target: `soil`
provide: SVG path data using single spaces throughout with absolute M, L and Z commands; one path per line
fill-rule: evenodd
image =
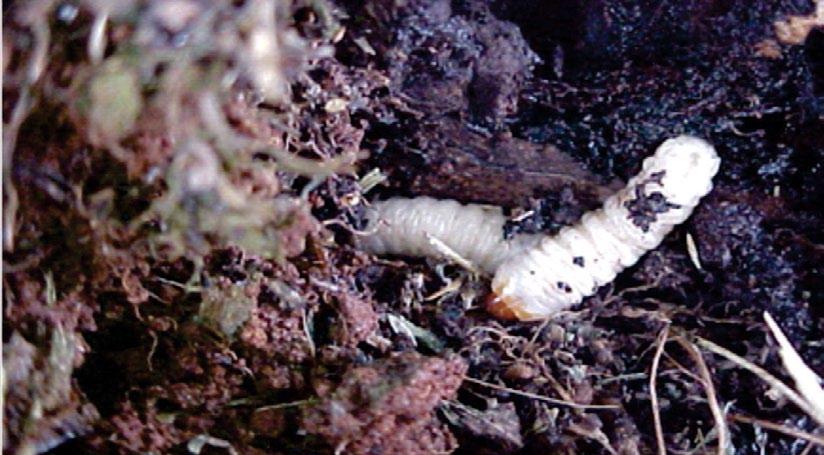
M 701 338 L 724 347 L 793 385 L 762 315 L 769 311 L 811 370 L 824 377 L 824 21 L 810 0 L 650 2 L 646 1 L 348 0 L 208 3 L 190 0 L 105 3 L 38 0 L 3 5 L 3 282 L 4 450 L 10 453 L 498 453 L 654 453 L 660 436 L 669 453 L 717 453 L 722 428 L 710 406 L 720 406 L 727 420 L 729 454 L 815 454 L 823 431 L 813 418 L 776 392 L 760 377 L 702 347 Z M 392 196 L 428 196 L 504 206 L 508 234 L 554 232 L 575 222 L 628 179 L 664 139 L 685 133 L 706 138 L 723 160 L 712 192 L 663 244 L 571 311 L 538 323 L 499 321 L 482 310 L 490 279 L 434 259 L 370 256 L 356 247 L 370 201 Z M 670 334 L 656 370 L 652 368 L 661 334 Z M 773 423 L 785 432 L 752 423 L 752 419 Z M 668 209 L 646 200 L 652 212 Z

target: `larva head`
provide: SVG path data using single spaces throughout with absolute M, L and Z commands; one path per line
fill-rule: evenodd
M 657 150 L 654 156 L 649 161 L 650 169 L 646 169 L 648 163 L 645 163 L 645 172 L 665 171 L 661 187 L 666 190 L 667 196 L 674 198 L 672 202 L 684 204 L 695 203 L 692 199 L 703 196 L 712 189 L 712 178 L 717 172 L 720 164 L 720 160 L 713 146 L 704 140 L 693 136 L 683 135 L 665 141 Z
M 488 312 L 499 319 L 508 320 L 529 320 L 529 315 L 521 312 L 520 309 L 522 305 L 518 302 L 512 300 L 504 296 L 500 296 L 494 291 L 487 295 L 485 303 L 485 307 Z
M 492 293 L 486 298 L 486 310 L 500 319 L 527 321 L 541 320 L 570 306 L 565 302 L 556 302 L 537 286 L 539 282 L 533 281 L 528 285 L 518 278 L 524 274 L 517 272 L 511 275 L 505 272 L 501 274 L 499 269 L 492 282 Z

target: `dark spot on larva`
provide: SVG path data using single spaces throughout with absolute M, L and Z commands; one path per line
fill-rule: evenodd
M 536 273 L 534 270 L 530 270 L 530 274 L 533 275 L 537 274 Z
M 573 258 L 573 263 L 578 266 L 580 267 L 584 267 L 585 265 L 585 261 L 583 256 L 577 256 Z
M 672 209 L 680 208 L 680 205 L 668 202 L 666 197 L 661 193 L 656 191 L 649 194 L 645 194 L 644 190 L 647 185 L 654 183 L 662 186 L 662 179 L 665 174 L 664 170 L 651 174 L 648 179 L 638 184 L 635 188 L 635 199 L 629 200 L 624 203 L 624 207 L 628 209 L 629 213 L 628 217 L 634 225 L 638 227 L 644 232 L 648 232 L 650 227 L 657 219 L 657 214 L 664 213 Z
M 566 293 L 570 293 L 572 292 L 572 288 L 566 283 L 562 281 L 558 281 L 557 284 L 558 289 L 559 289 Z

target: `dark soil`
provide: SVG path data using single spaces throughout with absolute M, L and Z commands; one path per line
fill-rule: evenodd
M 649 381 L 657 339 L 666 326 L 671 336 L 659 364 L 656 390 L 663 437 L 669 453 L 717 453 L 718 430 L 691 346 L 701 337 L 729 349 L 792 385 L 762 316 L 769 311 L 810 368 L 824 377 L 824 18 L 787 37 L 780 21 L 813 14 L 811 0 L 649 2 L 634 0 L 563 1 L 401 0 L 280 1 L 272 11 L 262 2 L 163 2 L 125 2 L 121 9 L 92 2 L 37 1 L 4 3 L 3 66 L 4 175 L 3 278 L 4 452 L 13 453 L 653 453 L 657 448 Z M 506 233 L 553 232 L 575 222 L 628 179 L 661 141 L 687 132 L 712 142 L 723 161 L 712 192 L 663 244 L 575 309 L 540 324 L 496 321 L 481 308 L 489 283 L 453 265 L 422 258 L 376 258 L 356 249 L 369 201 L 394 195 L 439 197 L 504 206 L 511 218 Z M 702 349 L 719 405 L 727 416 L 732 454 L 812 454 L 822 446 L 742 421 L 751 417 L 820 436 L 816 421 L 742 367 Z M 275 37 L 277 52 L 256 59 L 251 41 L 258 31 Z M 385 178 L 373 189 L 366 174 L 377 167 Z M 695 242 L 700 263 L 689 257 L 688 236 Z M 642 212 L 667 210 L 648 199 Z M 102 41 L 94 31 L 106 14 Z

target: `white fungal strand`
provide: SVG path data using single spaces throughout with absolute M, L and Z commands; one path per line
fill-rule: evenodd
M 376 254 L 437 255 L 438 251 L 426 236 L 433 236 L 482 269 L 495 274 L 492 283 L 493 296 L 487 308 L 498 317 L 531 320 L 544 318 L 579 302 L 613 279 L 621 270 L 634 264 L 645 252 L 657 247 L 674 226 L 686 220 L 701 198 L 712 189 L 712 179 L 718 169 L 720 161 L 713 147 L 704 140 L 688 136 L 680 136 L 663 142 L 654 155 L 644 161 L 641 172 L 630 180 L 625 188 L 608 198 L 601 209 L 585 214 L 577 225 L 562 229 L 556 236 L 520 236 L 508 241 L 503 239 L 504 216 L 499 208 L 475 205 L 462 205 L 454 201 L 438 201 L 430 198 L 394 199 L 377 203 L 369 224 L 375 233 L 363 240 L 363 248 Z
M 512 241 L 504 241 L 503 227 L 506 220 L 500 207 L 472 204 L 464 205 L 452 200 L 438 200 L 428 197 L 419 197 L 414 199 L 396 198 L 374 203 L 367 220 L 369 235 L 361 240 L 360 245 L 363 249 L 375 254 L 389 254 L 437 257 L 442 254 L 433 239 L 439 240 L 457 254 L 486 273 L 494 273 L 503 261 L 512 256 L 513 250 L 525 248 L 518 246 L 528 242 L 528 236 L 522 236 Z
M 703 140 L 688 136 L 681 136 L 664 142 L 653 156 L 644 161 L 641 172 L 630 180 L 625 188 L 608 198 L 601 209 L 585 214 L 577 225 L 562 229 L 556 236 L 543 238 L 537 246 L 504 262 L 496 271 L 492 284 L 493 293 L 496 297 L 489 305 L 490 310 L 500 316 L 528 320 L 540 319 L 571 306 L 592 294 L 601 286 L 613 280 L 620 271 L 634 264 L 645 252 L 657 247 L 674 226 L 686 220 L 701 198 L 712 189 L 712 178 L 717 172 L 720 162 L 713 147 Z

